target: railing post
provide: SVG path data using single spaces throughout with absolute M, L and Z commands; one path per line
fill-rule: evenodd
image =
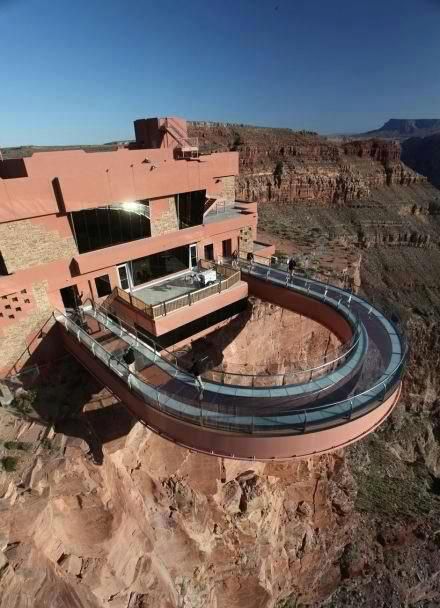
M 383 384 L 384 390 L 383 389 L 382 404 L 385 400 L 386 390 L 386 383 L 384 380 Z
M 159 392 L 157 388 L 156 391 L 156 399 L 159 411 L 160 410 L 162 410 L 162 407 L 159 396 Z

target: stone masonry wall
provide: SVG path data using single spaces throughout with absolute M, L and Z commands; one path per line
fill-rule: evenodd
M 239 242 L 239 249 L 240 253 L 247 253 L 253 251 L 253 235 L 252 228 L 249 226 L 240 229 Z
M 222 182 L 223 196 L 226 200 L 231 201 L 235 201 L 236 194 L 235 181 L 235 176 L 228 176 L 221 178 Z
M 32 292 L 35 306 L 29 313 L 18 322 L 0 329 L 0 349 L 1 355 L 0 369 L 1 373 L 8 371 L 16 362 L 26 348 L 27 344 L 27 339 L 41 328 L 51 316 L 53 309 L 47 294 L 48 290 L 48 284 L 46 280 L 33 285 Z M 46 329 L 49 329 L 50 325 L 46 325 Z
M 22 220 L 0 224 L 0 250 L 9 273 L 28 268 L 72 257 L 78 253 L 73 236 L 62 237 L 57 230 L 46 229 L 43 225 L 38 225 L 30 220 Z
M 179 229 L 179 225 L 175 201 L 174 197 L 170 197 L 168 200 L 168 209 L 157 216 L 152 215 L 151 222 L 151 236 L 157 236 L 173 232 Z

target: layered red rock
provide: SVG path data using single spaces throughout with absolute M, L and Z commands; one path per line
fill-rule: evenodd
M 400 160 L 400 146 L 398 142 L 375 139 L 350 141 L 329 139 L 310 132 L 295 132 L 288 129 L 276 129 L 214 123 L 192 123 L 190 127 L 191 135 L 198 137 L 202 150 L 214 150 L 237 149 L 240 153 L 240 175 L 237 181 L 237 196 L 261 202 L 287 202 L 302 200 L 326 204 L 334 203 L 338 204 L 368 196 L 373 188 L 395 184 L 404 185 L 426 181 L 423 177 L 405 166 Z

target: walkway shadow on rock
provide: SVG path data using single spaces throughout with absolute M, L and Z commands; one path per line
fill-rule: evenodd
M 74 360 L 70 358 L 51 368 L 49 374 L 39 377 L 38 382 L 17 392 L 14 402 L 8 409 L 17 416 L 25 420 L 49 427 L 53 427 L 56 433 L 61 433 L 67 436 L 81 439 L 87 443 L 90 454 L 96 464 L 102 464 L 104 458 L 102 445 L 127 435 L 136 421 L 123 404 L 108 394 L 100 395 L 103 387 Z
M 55 424 L 55 431 L 71 437 L 77 437 L 84 440 L 87 444 L 89 448 L 89 453 L 92 457 L 95 463 L 101 465 L 104 459 L 104 455 L 102 447 L 105 444 L 127 436 L 137 421 L 128 411 L 122 403 L 118 402 L 101 408 L 92 410 L 84 411 L 72 417 L 68 417 L 60 421 Z

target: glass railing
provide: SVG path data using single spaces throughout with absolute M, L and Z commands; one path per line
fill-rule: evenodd
M 357 315 L 347 309 L 345 312 L 353 329 L 353 335 L 349 342 L 343 345 L 331 356 L 324 357 L 316 361 L 313 366 L 304 365 L 303 369 L 288 370 L 282 374 L 261 375 L 248 373 L 211 370 L 201 373 L 205 381 L 230 386 L 259 388 L 308 384 L 341 368 L 357 354 L 357 361 L 354 370 L 360 365 L 363 352 L 357 352 L 358 348 L 363 337 L 363 329 Z M 135 339 L 135 347 L 145 343 L 154 352 L 156 356 L 171 365 L 171 370 L 165 370 L 172 376 L 181 373 L 186 374 L 192 382 L 193 378 L 189 371 L 188 364 L 182 364 L 180 353 L 171 351 L 161 346 L 152 338 L 134 326 L 112 314 L 109 317 L 106 309 L 90 302 L 89 305 L 93 311 L 101 315 L 104 319 L 107 327 L 109 322 L 114 323 L 113 331 L 122 332 L 118 335 L 124 335 Z M 317 386 L 315 391 L 308 391 L 309 398 L 313 394 L 319 395 L 327 390 L 332 382 L 324 386 Z M 346 376 L 355 374 L 353 371 Z M 299 365 L 304 364 L 300 360 Z
M 271 399 L 263 396 L 254 397 L 248 406 L 240 404 L 234 396 L 213 402 L 203 400 L 203 394 L 194 389 L 189 396 L 182 397 L 177 390 L 168 388 L 167 384 L 155 386 L 138 374 L 130 372 L 128 366 L 113 352 L 106 350 L 105 345 L 100 343 L 64 314 L 56 312 L 56 319 L 99 360 L 124 382 L 148 405 L 177 418 L 199 425 L 211 428 L 243 433 L 282 434 L 303 433 L 339 425 L 365 414 L 381 404 L 397 390 L 404 368 L 406 357 L 406 350 L 392 369 L 383 374 L 373 386 L 368 389 L 328 403 L 299 408 L 289 407 L 280 408 L 279 402 L 271 406 Z M 286 399 L 285 406 L 289 405 Z
M 203 378 L 216 383 L 228 385 L 259 387 L 283 386 L 309 383 L 335 371 L 343 366 L 357 350 L 362 337 L 362 325 L 356 317 L 353 335 L 349 341 L 334 348 L 322 356 L 311 359 L 307 357 L 300 358 L 296 361 L 291 363 L 281 372 L 274 372 L 267 371 L 267 366 L 260 365 L 261 371 L 251 372 L 244 369 L 244 365 L 228 363 L 225 369 L 214 369 L 208 370 L 202 374 Z

